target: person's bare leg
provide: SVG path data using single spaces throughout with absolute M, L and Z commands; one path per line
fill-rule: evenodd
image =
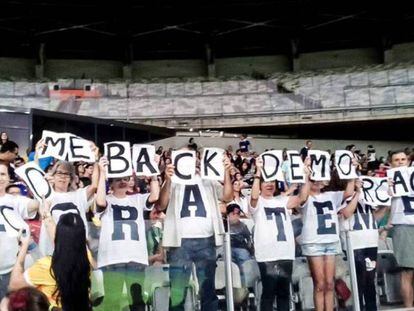
M 413 292 L 413 270 L 405 270 L 401 272 L 401 292 L 404 304 L 405 307 L 408 308 L 413 307 L 413 301 L 414 297 Z
M 324 261 L 323 256 L 309 256 L 308 259 L 309 265 L 311 272 L 313 281 L 314 289 L 314 293 L 313 293 L 315 309 L 317 311 L 324 311 L 324 302 L 325 284 L 324 265 Z
M 324 256 L 324 266 L 325 286 L 325 290 L 324 301 L 325 311 L 330 311 L 334 309 L 334 293 L 335 263 L 335 257 L 334 255 L 330 255 L 328 256 Z

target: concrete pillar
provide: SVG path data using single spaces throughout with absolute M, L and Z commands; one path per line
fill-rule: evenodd
M 43 79 L 44 77 L 44 65 L 42 64 L 39 64 L 35 65 L 35 75 L 36 79 Z
M 294 57 L 292 60 L 293 66 L 292 65 L 293 72 L 299 71 L 301 69 L 300 66 L 300 58 L 298 57 L 299 58 Z
M 132 65 L 128 64 L 130 65 L 124 65 L 123 68 L 123 79 L 132 79 Z
M 393 52 L 392 48 L 390 49 L 385 49 L 383 52 L 383 59 L 385 64 L 390 63 L 394 61 Z

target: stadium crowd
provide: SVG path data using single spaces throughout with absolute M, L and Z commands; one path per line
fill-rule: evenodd
M 266 182 L 262 175 L 263 161 L 244 134 L 241 138 L 238 149 L 227 148 L 223 162 L 225 173 L 223 182 L 201 179 L 198 174 L 188 185 L 173 183 L 174 167 L 171 160 L 172 149 L 166 150 L 161 146 L 156 149 L 155 160 L 159 167 L 160 176 L 106 178 L 107 159 L 93 143 L 91 147 L 96 157 L 96 163 L 73 163 L 47 158 L 38 159 L 39 150 L 45 146 L 43 140 L 37 143 L 35 149 L 25 157 L 19 156 L 18 146 L 3 131 L 1 135 L 0 152 L 0 311 L 47 310 L 77 311 L 82 310 L 117 310 L 126 304 L 133 310 L 144 310 L 147 302 L 145 272 L 146 267 L 168 265 L 170 284 L 170 310 L 184 310 L 186 289 L 189 285 L 194 263 L 198 283 L 201 310 L 217 310 L 219 306 L 214 284 L 217 258 L 222 252 L 224 230 L 228 229 L 231 237 L 232 259 L 240 268 L 246 260 L 256 260 L 259 267 L 263 290 L 260 300 L 261 310 L 272 310 L 275 300 L 278 310 L 289 310 L 290 288 L 295 256 L 307 256 L 314 286 L 314 303 L 316 310 L 333 310 L 335 290 L 335 255 L 346 253 L 344 230 L 350 226 L 359 228 L 358 236 L 361 241 L 354 249 L 354 254 L 361 310 L 377 310 L 375 274 L 377 258 L 378 240 L 392 234 L 395 258 L 401 269 L 401 293 L 406 307 L 413 307 L 414 239 L 414 196 L 393 197 L 391 207 L 369 206 L 363 202 L 360 195 L 362 186 L 360 179 L 340 180 L 336 171 L 333 152 L 330 160 L 331 180 L 326 182 L 312 180 L 308 151 L 316 148 L 309 139 L 300 150 L 307 181 L 302 184 L 276 181 Z M 359 175 L 386 177 L 387 169 L 413 165 L 414 150 L 410 149 L 390 151 L 386 157 L 377 157 L 374 146 L 368 145 L 365 153 L 356 149 L 355 144 L 343 147 L 352 152 L 354 166 Z M 35 161 L 46 173 L 45 177 L 55 191 L 49 199 L 36 200 L 25 183 L 13 171 L 29 161 Z M 92 274 L 102 270 L 104 298 L 100 302 L 91 297 Z M 7 231 L 5 213 L 10 213 L 26 222 L 27 226 L 12 237 Z M 201 149 L 191 138 L 185 148 L 195 151 L 200 161 Z M 285 148 L 282 170 L 286 176 L 289 163 Z

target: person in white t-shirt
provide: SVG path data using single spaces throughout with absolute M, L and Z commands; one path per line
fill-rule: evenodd
M 159 183 L 156 175 L 151 178 L 150 193 L 127 195 L 130 176 L 119 178 L 109 179 L 112 192 L 109 196 L 106 192 L 106 169 L 108 162 L 106 157 L 102 157 L 99 162 L 100 174 L 96 198 L 97 209 L 101 216 L 101 230 L 99 242 L 97 265 L 104 271 L 104 282 L 105 296 L 103 302 L 104 310 L 118 310 L 123 300 L 123 287 L 125 282 L 127 290 L 127 299 L 134 310 L 145 310 L 145 305 L 141 296 L 145 275 L 145 268 L 148 264 L 148 258 L 144 219 L 143 213 L 152 209 L 159 196 Z
M 402 268 L 401 275 L 401 292 L 405 308 L 413 308 L 414 292 L 413 286 L 414 274 L 414 195 L 407 195 L 409 196 L 393 197 L 391 203 L 391 211 L 390 220 L 392 227 L 393 250 L 398 266 Z M 401 150 L 402 151 L 394 151 L 390 153 L 390 163 L 392 168 L 405 167 L 409 165 L 408 157 L 405 152 Z
M 39 206 L 39 202 L 19 195 L 15 196 L 6 193 L 6 189 L 9 183 L 10 179 L 8 171 L 8 166 L 5 162 L 0 162 L 0 300 L 6 295 L 12 269 L 16 261 L 16 257 L 18 252 L 18 243 L 17 234 L 21 228 L 16 226 L 12 221 L 21 220 L 19 225 L 24 225 L 24 229 L 29 233 L 29 227 L 23 223 L 23 219 L 33 218 L 35 216 Z M 12 237 L 7 231 L 15 231 L 16 237 Z
M 255 172 L 250 202 L 250 210 L 255 223 L 254 232 L 254 241 L 255 257 L 259 265 L 263 287 L 263 292 L 261 297 L 260 310 L 269 311 L 273 310 L 273 304 L 276 297 L 277 304 L 277 310 L 290 310 L 290 287 L 292 272 L 293 261 L 295 258 L 295 240 L 290 215 L 290 209 L 296 208 L 306 201 L 309 193 L 310 183 L 308 176 L 306 184 L 303 185 L 298 195 L 291 195 L 281 194 L 279 189 L 276 189 L 276 181 L 266 182 L 262 180 L 261 173 L 263 166 L 263 160 L 257 157 L 256 162 L 256 174 Z M 306 173 L 309 173 L 308 166 L 305 166 Z M 275 197 L 275 192 L 280 192 Z
M 76 213 L 80 215 L 84 223 L 86 230 L 86 236 L 88 239 L 88 225 L 86 215 L 89 209 L 89 202 L 93 197 L 96 191 L 99 177 L 99 171 L 98 164 L 94 162 L 91 181 L 90 185 L 86 187 L 77 189 L 78 176 L 76 174 L 76 168 L 72 163 L 65 161 L 57 161 L 49 172 L 45 177 L 51 185 L 54 191 L 51 197 L 47 198 L 51 205 L 51 215 L 55 223 L 58 223 L 61 216 L 67 213 Z M 39 239 L 39 249 L 43 256 L 52 255 L 54 248 L 53 243 L 47 233 L 45 226 L 42 223 Z M 34 161 L 39 163 L 39 155 L 46 146 L 43 139 L 36 143 Z M 90 147 L 95 156 L 96 162 L 99 157 L 99 149 L 91 140 Z
M 72 163 L 62 161 L 58 161 L 53 167 L 49 176 L 47 177 L 54 190 L 53 194 L 48 199 L 51 203 L 51 214 L 55 223 L 58 223 L 61 216 L 67 213 L 76 213 L 80 215 L 85 225 L 87 237 L 88 235 L 88 226 L 86 216 L 86 214 L 89 208 L 89 202 L 94 196 L 97 186 L 99 171 L 96 163 L 94 168 L 94 172 L 92 178 L 92 184 L 86 187 L 75 190 L 75 169 Z M 49 237 L 43 224 L 42 224 L 40 232 L 39 243 L 39 249 L 43 255 L 51 255 L 54 249 L 53 244 Z
M 344 208 L 340 210 L 339 215 L 342 247 L 345 253 L 347 249 L 346 236 L 346 231 L 349 231 L 349 235 L 354 253 L 354 259 L 357 276 L 360 310 L 377 310 L 375 277 L 376 275 L 376 265 L 377 259 L 379 234 L 376 219 L 381 217 L 388 208 L 382 207 L 374 207 L 364 203 L 361 197 L 361 180 L 355 181 L 355 192 L 352 198 L 349 198 L 344 204 Z
M 311 185 L 310 194 L 303 207 L 302 213 L 303 217 L 303 226 L 300 241 L 303 255 L 307 257 L 313 280 L 314 288 L 314 302 L 316 310 L 333 310 L 334 304 L 334 287 L 335 265 L 335 257 L 340 251 L 339 234 L 338 213 L 342 206 L 343 201 L 354 193 L 354 180 L 349 180 L 345 191 L 332 191 L 324 192 L 320 191 L 326 186 L 326 183 L 321 181 L 312 181 Z
M 185 293 L 188 286 L 193 263 L 195 264 L 200 291 L 201 303 L 201 311 L 213 311 L 218 309 L 218 301 L 215 291 L 216 247 L 222 245 L 222 240 L 224 228 L 219 207 L 219 201 L 227 202 L 231 201 L 233 193 L 230 177 L 231 161 L 225 156 L 223 161 L 225 169 L 224 187 L 217 181 L 202 179 L 198 173 L 188 184 L 184 185 L 171 182 L 171 174 L 166 174 L 166 179 L 160 193 L 160 206 L 165 209 L 168 205 L 164 226 L 163 247 L 169 248 L 168 259 L 171 285 L 170 310 L 184 310 Z M 167 165 L 167 170 L 174 169 L 174 165 Z

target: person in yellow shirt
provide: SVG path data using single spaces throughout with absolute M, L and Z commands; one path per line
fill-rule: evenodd
M 52 306 L 59 307 L 66 311 L 88 311 L 92 309 L 89 297 L 91 282 L 90 278 L 91 266 L 86 246 L 86 240 L 85 227 L 81 218 L 78 214 L 70 213 L 62 215 L 56 227 L 50 215 L 50 211 L 46 208 L 42 208 L 41 212 L 44 224 L 46 227 L 51 238 L 55 243 L 55 249 L 52 256 L 47 256 L 38 260 L 32 267 L 24 271 L 24 261 L 30 241 L 30 237 L 23 234 L 21 238 L 21 248 L 15 265 L 12 271 L 9 288 L 11 290 L 16 290 L 23 287 L 30 286 L 35 287 L 44 293 L 48 298 Z

